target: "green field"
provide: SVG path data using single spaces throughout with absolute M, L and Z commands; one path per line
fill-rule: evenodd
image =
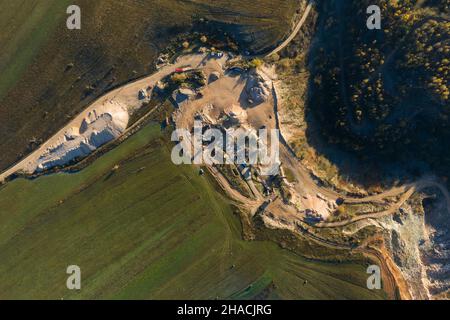
M 240 223 L 232 208 L 210 181 L 208 176 L 199 176 L 197 167 L 173 165 L 170 160 L 170 148 L 162 137 L 158 125 L 148 126 L 80 172 L 71 174 L 65 173 L 45 176 L 32 180 L 17 179 L 0 188 L 0 299 L 20 298 L 71 299 L 91 298 L 95 299 L 114 298 L 163 299 L 184 298 L 188 299 L 241 298 L 323 299 L 341 298 L 368 299 L 384 298 L 384 293 L 365 289 L 366 275 L 363 264 L 334 264 L 309 261 L 270 242 L 254 241 L 242 241 Z M 71 291 L 66 288 L 66 269 L 68 265 L 80 265 L 82 276 L 82 291 Z M 118 164 L 118 170 L 112 170 Z

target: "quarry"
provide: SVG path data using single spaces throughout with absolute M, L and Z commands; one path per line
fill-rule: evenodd
M 89 156 L 109 143 L 126 138 L 140 129 L 140 121 L 130 125 L 130 119 L 148 103 L 159 101 L 147 114 L 162 108 L 163 102 L 170 101 L 173 109 L 163 124 L 179 134 L 172 135 L 172 142 L 181 142 L 181 148 L 174 146 L 175 153 L 183 154 L 182 160 L 172 161 L 177 165 L 192 164 L 197 166 L 202 177 L 206 170 L 242 213 L 243 221 L 261 221 L 267 229 L 286 230 L 327 249 L 360 254 L 377 262 L 384 267 L 384 274 L 389 297 L 429 299 L 446 292 L 450 285 L 446 275 L 448 271 L 448 238 L 443 228 L 445 211 L 450 209 L 450 196 L 434 176 L 374 193 L 349 193 L 326 185 L 305 166 L 287 141 L 291 133 L 280 119 L 279 111 L 286 109 L 285 91 L 278 90 L 282 83 L 272 62 L 256 58 L 249 58 L 224 51 L 202 48 L 197 52 L 181 55 L 171 62 L 167 56 L 158 60 L 158 70 L 153 74 L 124 85 L 100 97 L 37 149 L 0 175 L 0 182 L 5 181 L 17 174 L 39 176 L 53 169 L 60 170 Z M 278 155 L 268 161 L 236 161 L 236 154 L 251 159 L 257 152 L 244 143 L 250 139 L 258 144 L 262 138 L 256 132 L 276 132 L 276 143 L 269 141 L 264 151 Z M 439 212 L 438 217 L 425 217 L 419 212 L 420 206 L 413 207 L 410 202 L 423 190 L 436 186 L 443 195 L 438 203 L 428 208 L 428 212 Z M 218 140 L 232 135 L 232 140 L 213 146 L 209 144 L 213 137 Z M 236 148 L 235 139 L 245 142 Z M 200 143 L 193 135 L 200 133 Z M 117 164 L 113 173 L 121 168 Z M 222 134 L 214 136 L 213 131 Z
M 450 15 L 449 0 L 376 1 L 364 0 L 141 0 L 137 1 L 77 0 L 76 9 L 65 0 L 0 1 L 0 299 L 109 300 L 186 300 L 174 310 L 181 316 L 213 317 L 216 310 L 188 300 L 440 300 L 450 299 L 450 151 L 449 64 Z M 271 313 L 263 304 L 222 304 L 223 313 L 258 316 Z M 68 284 L 72 267 L 80 271 L 77 288 Z

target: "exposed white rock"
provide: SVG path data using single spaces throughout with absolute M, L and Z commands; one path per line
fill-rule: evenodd
M 450 246 L 450 238 L 447 231 L 449 226 L 448 217 L 448 213 L 446 209 L 446 203 L 443 198 L 438 198 L 435 204 L 424 213 L 414 211 L 410 205 L 404 205 L 403 210 L 405 213 L 387 217 L 382 220 L 378 221 L 379 225 L 388 232 L 387 241 L 387 246 L 393 255 L 394 261 L 401 271 L 408 283 L 410 292 L 414 299 L 429 299 L 445 292 L 450 289 L 450 281 L 448 276 L 450 271 L 450 253 L 448 249 Z
M 265 102 L 269 100 L 270 94 L 270 85 L 269 81 L 267 81 L 260 75 L 256 73 L 256 74 L 249 75 L 246 85 L 245 90 L 248 96 L 248 100 L 253 104 L 257 105 Z

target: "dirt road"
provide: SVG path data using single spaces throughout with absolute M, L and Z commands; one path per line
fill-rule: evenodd
M 79 127 L 88 114 L 108 103 L 116 103 L 126 105 L 129 110 L 134 110 L 140 107 L 141 102 L 138 97 L 138 93 L 142 88 L 153 87 L 160 80 L 171 73 L 177 68 L 184 66 L 198 67 L 204 61 L 205 55 L 189 55 L 180 57 L 173 65 L 167 65 L 152 75 L 127 84 L 106 94 L 95 101 L 75 118 L 37 149 L 13 166 L 0 174 L 0 184 L 9 176 L 19 171 L 24 171 L 29 174 L 33 172 L 27 172 L 31 162 L 35 162 L 46 150 L 64 136 L 66 131 L 73 127 Z
M 303 25 L 307 19 L 311 11 L 314 4 L 314 0 L 310 0 L 308 4 L 302 17 L 293 30 L 289 37 L 284 41 L 276 48 L 266 55 L 269 56 L 277 53 L 284 49 L 296 36 L 301 29 Z
M 368 214 L 360 215 L 347 220 L 336 222 L 322 222 L 313 226 L 320 228 L 342 227 L 361 220 L 368 219 L 378 219 L 388 215 L 391 215 L 398 211 L 403 204 L 408 200 L 409 200 L 414 193 L 426 188 L 434 187 L 439 189 L 443 194 L 446 199 L 447 205 L 447 212 L 450 213 L 450 195 L 446 187 L 439 183 L 435 181 L 433 177 L 429 177 L 420 180 L 412 184 L 405 186 L 408 190 L 402 194 L 398 202 L 389 207 L 389 209 L 379 212 L 372 213 Z

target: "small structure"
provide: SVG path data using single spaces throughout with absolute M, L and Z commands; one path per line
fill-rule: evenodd
M 322 221 L 323 221 L 323 217 L 317 211 L 313 209 L 305 209 L 306 219 L 314 223 L 316 223 Z
M 169 55 L 167 54 L 163 54 L 159 56 L 156 63 L 156 67 L 159 68 L 163 67 L 163 66 L 168 64 L 169 62 Z
M 148 98 L 148 94 L 146 90 L 142 89 L 140 90 L 139 91 L 138 96 L 139 100 L 142 100 Z
M 154 90 L 158 93 L 160 93 L 164 91 L 165 89 L 165 84 L 163 82 L 159 81 L 155 84 Z
M 196 99 L 200 99 L 204 97 L 204 96 L 203 92 L 199 91 L 196 93 Z
M 320 193 L 318 193 L 316 194 L 317 198 L 318 198 L 325 201 L 328 201 L 326 197 Z
M 192 67 L 186 66 L 187 67 L 183 67 L 177 68 L 175 69 L 175 73 L 181 73 L 191 71 L 194 69 Z

